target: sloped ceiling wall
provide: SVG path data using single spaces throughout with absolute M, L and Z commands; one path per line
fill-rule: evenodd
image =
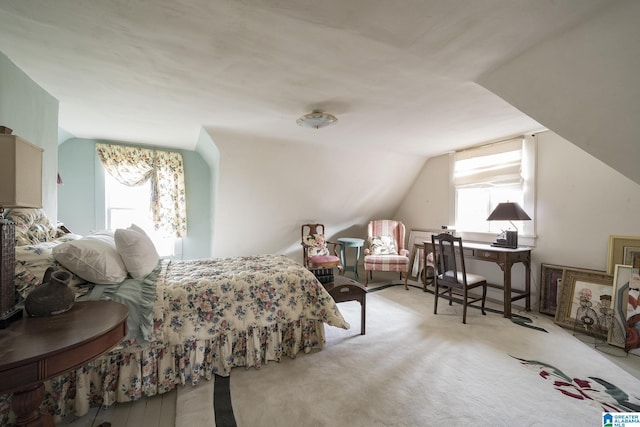
M 640 85 L 638 81 L 640 74 L 640 2 L 633 0 L 622 1 L 586 22 L 557 37 L 535 47 L 497 69 L 481 77 L 478 83 L 507 101 L 534 119 L 634 181 L 640 184 L 640 117 Z
M 213 256 L 220 257 L 267 253 L 281 253 L 301 262 L 300 228 L 303 223 L 324 223 L 328 238 L 347 237 L 365 237 L 368 220 L 392 217 L 425 162 L 424 157 L 403 155 L 391 152 L 342 149 L 312 144 L 299 144 L 267 140 L 209 130 L 210 134 L 220 153 L 220 166 L 215 205 Z

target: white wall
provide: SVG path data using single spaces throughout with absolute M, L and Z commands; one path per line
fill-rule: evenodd
M 449 154 L 429 158 L 425 163 L 421 172 L 412 185 L 405 199 L 397 210 L 396 217 L 404 222 L 408 233 L 409 229 L 430 229 L 439 228 L 444 225 L 449 225 L 453 216 L 453 196 L 450 190 L 449 179 Z
M 540 264 L 545 263 L 601 270 L 606 270 L 609 235 L 640 236 L 639 214 L 640 210 L 640 185 L 629 179 L 563 138 L 552 132 L 538 133 L 537 204 L 537 237 L 532 255 L 533 293 L 532 302 L 537 310 L 539 296 Z M 449 155 L 444 155 L 428 160 L 399 209 L 397 217 L 404 222 L 408 228 L 439 228 L 450 214 L 449 197 L 443 190 L 448 185 L 445 181 L 449 173 Z M 476 261 L 467 265 L 476 272 L 486 275 L 490 280 L 500 283 L 502 272 L 497 265 Z M 524 288 L 524 268 L 517 264 L 513 270 L 514 287 Z M 502 298 L 493 290 L 489 296 Z M 444 203 L 436 203 L 439 197 Z M 523 302 L 517 301 L 516 306 Z
M 231 135 L 218 134 L 212 137 L 220 152 L 220 167 L 216 203 L 213 253 L 215 257 L 269 253 L 281 253 L 301 262 L 300 228 L 303 223 L 318 222 L 325 224 L 327 234 L 330 238 L 345 237 L 365 237 L 368 220 L 391 217 L 424 163 L 424 158 L 391 153 L 339 149 L 270 141 L 254 141 Z
M 636 182 L 640 183 L 640 169 L 637 164 L 640 157 L 640 144 L 637 139 L 640 132 L 640 85 L 637 80 L 640 73 L 640 58 L 638 45 L 640 41 L 640 0 L 619 0 L 588 21 L 533 48 L 481 78 L 479 83 L 543 125 L 600 159 Z

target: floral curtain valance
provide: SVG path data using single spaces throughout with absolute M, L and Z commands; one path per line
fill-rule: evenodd
M 98 143 L 96 147 L 96 151 L 106 170 L 122 184 L 132 186 L 144 184 L 147 180 L 151 180 L 152 195 L 150 195 L 152 215 L 156 230 L 167 236 L 186 237 L 186 204 L 183 161 L 181 153 L 124 146 Z

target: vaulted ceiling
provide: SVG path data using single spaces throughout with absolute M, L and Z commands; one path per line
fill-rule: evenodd
M 378 149 L 427 156 L 474 144 L 542 129 L 542 125 L 478 84 L 477 79 L 535 45 L 567 31 L 615 3 L 607 0 L 410 0 L 399 2 L 363 0 L 165 0 L 143 1 L 105 0 L 84 3 L 71 0 L 3 0 L 0 4 L 0 50 L 37 83 L 60 101 L 60 127 L 77 137 L 114 140 L 193 149 L 202 127 L 215 139 L 217 132 L 296 143 L 335 145 L 356 149 Z M 339 117 L 336 125 L 318 131 L 297 127 L 296 118 L 315 109 L 329 111 Z

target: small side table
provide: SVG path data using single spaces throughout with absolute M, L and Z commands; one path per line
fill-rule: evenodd
M 360 257 L 361 249 L 364 244 L 364 239 L 354 238 L 338 238 L 337 240 L 341 243 L 340 250 L 340 259 L 342 264 L 344 268 L 344 274 L 348 271 L 353 271 L 355 275 L 356 280 L 360 279 L 359 278 L 358 271 L 357 269 Z M 353 266 L 347 266 L 346 261 L 345 252 L 347 247 L 352 247 L 356 249 L 356 255 L 355 262 Z
M 39 409 L 45 393 L 44 381 L 76 368 L 97 357 L 117 344 L 126 335 L 128 310 L 125 305 L 110 301 L 87 301 L 75 303 L 69 311 L 54 316 L 31 318 L 27 317 L 13 323 L 7 328 L 0 331 L 0 394 L 13 392 L 12 407 L 16 415 L 16 426 L 54 427 L 53 418 L 50 414 L 41 414 Z

